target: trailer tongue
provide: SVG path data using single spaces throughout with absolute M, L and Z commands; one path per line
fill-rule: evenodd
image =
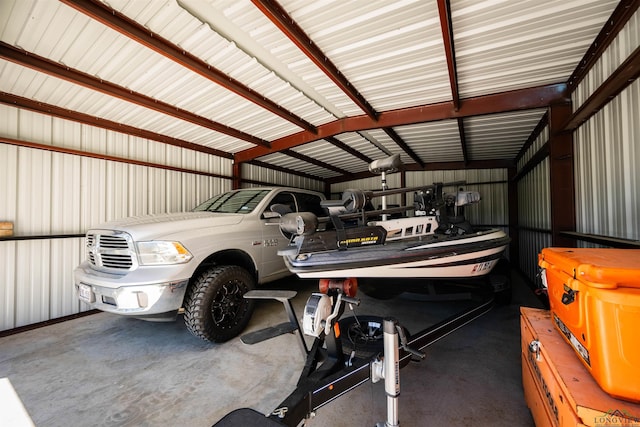
M 358 316 L 340 320 L 346 304 L 351 306 L 361 304 L 355 297 L 357 286 L 355 279 L 321 281 L 321 293 L 312 293 L 305 307 L 302 328 L 297 319 L 291 301 L 297 292 L 258 290 L 247 293 L 244 298 L 259 299 L 274 299 L 283 303 L 289 318 L 288 322 L 246 335 L 242 339 L 244 343 L 254 344 L 284 333 L 297 331 L 306 362 L 294 391 L 267 416 L 248 408 L 238 409 L 228 414 L 215 424 L 216 427 L 265 426 L 296 426 L 314 414 L 316 410 L 353 389 L 369 381 L 376 382 L 384 379 L 387 398 L 387 420 L 377 426 L 399 426 L 398 415 L 398 402 L 400 391 L 399 369 L 407 365 L 410 361 L 424 358 L 423 349 L 489 311 L 494 305 L 492 290 L 479 289 L 476 295 L 481 302 L 408 337 L 406 331 L 394 318 L 373 318 L 369 316 Z M 355 351 L 345 354 L 346 344 L 353 339 L 377 342 L 377 349 L 367 355 L 361 356 Z M 315 337 L 312 347 L 308 350 L 302 333 Z M 353 329 L 363 328 L 352 335 Z

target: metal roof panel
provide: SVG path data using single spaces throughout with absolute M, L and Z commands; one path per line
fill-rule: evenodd
M 516 2 L 490 0 L 484 1 L 460 0 L 451 3 L 452 19 L 460 91 L 461 97 L 470 97 L 485 94 L 566 81 L 614 9 L 618 2 L 610 0 L 573 0 L 568 1 L 546 0 L 524 0 Z
M 464 120 L 465 133 L 468 141 L 468 153 L 471 160 L 504 159 L 510 160 L 514 159 L 525 142 L 546 111 L 545 109 L 533 110 L 474 117 Z

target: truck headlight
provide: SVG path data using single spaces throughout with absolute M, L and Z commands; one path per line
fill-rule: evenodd
M 137 246 L 140 264 L 145 265 L 179 264 L 188 262 L 193 256 L 180 242 L 160 241 L 147 241 L 145 242 L 137 242 Z

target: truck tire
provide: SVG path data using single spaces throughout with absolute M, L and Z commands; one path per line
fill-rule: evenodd
M 254 309 L 255 301 L 243 298 L 244 293 L 255 288 L 255 282 L 253 276 L 243 268 L 238 266 L 215 266 L 203 272 L 190 287 L 186 296 L 184 306 L 185 311 L 184 320 L 188 330 L 196 337 L 214 342 L 224 342 L 238 335 L 247 326 Z

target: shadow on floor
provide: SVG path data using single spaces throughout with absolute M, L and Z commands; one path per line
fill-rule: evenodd
M 0 338 L 0 377 L 8 377 L 37 426 L 164 426 L 169 425 L 210 426 L 233 409 L 247 406 L 266 414 L 276 407 L 294 388 L 304 361 L 294 336 L 286 335 L 252 346 L 244 345 L 238 338 L 223 344 L 214 344 L 196 339 L 187 332 L 181 319 L 172 323 L 151 323 L 101 313 Z M 541 303 L 518 275 L 512 273 L 514 294 L 511 304 L 499 307 L 429 347 L 425 361 L 411 364 L 401 371 L 400 422 L 406 426 L 439 425 L 456 426 L 534 426 L 524 400 L 521 381 L 519 315 L 519 306 L 541 307 Z M 327 426 L 371 426 L 386 419 L 386 400 L 383 384 L 366 383 L 319 410 L 308 425 Z M 411 331 L 418 331 L 458 311 L 464 301 L 427 301 L 404 294 L 381 302 L 361 294 L 362 304 L 355 310 L 362 315 L 394 316 Z M 285 321 L 286 315 L 279 302 L 260 301 L 246 332 Z M 316 288 L 316 282 L 290 278 L 270 285 L 271 288 L 297 290 L 294 306 L 299 318 L 308 297 Z

